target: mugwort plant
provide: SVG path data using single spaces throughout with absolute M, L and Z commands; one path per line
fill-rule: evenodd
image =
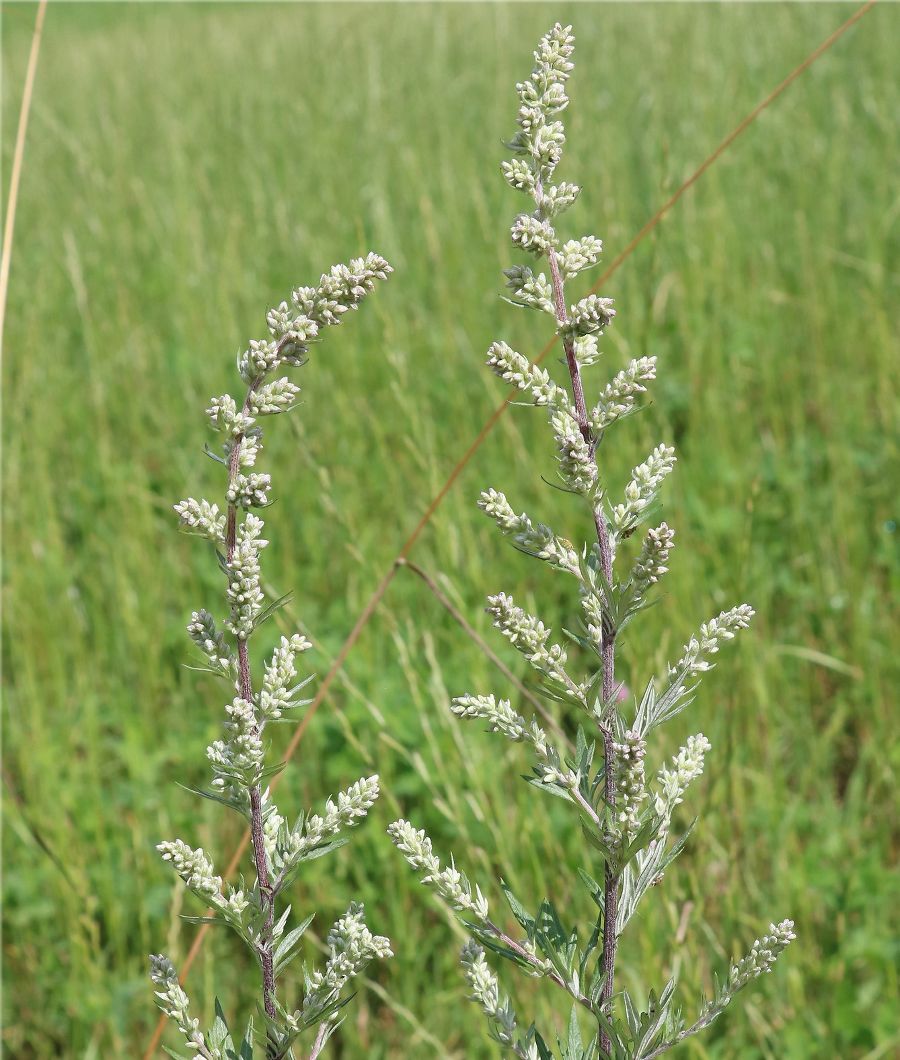
M 263 1032 L 255 1033 L 252 1017 L 241 1038 L 234 1038 L 218 999 L 212 1027 L 202 1032 L 172 962 L 164 955 L 151 956 L 151 974 L 159 1007 L 178 1027 L 190 1056 L 211 1060 L 252 1060 L 256 1038 L 263 1040 L 266 1060 L 294 1057 L 293 1047 L 302 1033 L 317 1027 L 309 1058 L 317 1057 L 340 1020 L 348 985 L 373 958 L 391 957 L 389 939 L 372 934 L 365 922 L 363 905 L 353 902 L 327 935 L 328 955 L 323 968 L 305 970 L 305 993 L 298 1006 L 278 999 L 278 977 L 298 955 L 313 913 L 289 927 L 290 905 L 280 908 L 279 901 L 306 862 L 330 853 L 348 841 L 341 833 L 359 823 L 379 796 L 379 776 L 365 777 L 326 802 L 322 812 L 301 812 L 292 825 L 279 813 L 266 783 L 282 766 L 267 764 L 267 726 L 286 721 L 307 702 L 300 694 L 311 678 L 297 680 L 297 657 L 312 646 L 302 634 L 282 637 L 256 679 L 251 670 L 249 639 L 285 600 L 267 603 L 261 585 L 260 556 L 266 545 L 263 520 L 254 512 L 270 504 L 271 476 L 255 469 L 262 446 L 260 419 L 292 410 L 300 388 L 279 371 L 305 365 L 309 349 L 393 271 L 382 257 L 373 253 L 324 273 L 316 287 L 301 287 L 266 315 L 270 338 L 251 342 L 237 360 L 243 395 L 213 397 L 207 410 L 212 429 L 222 435 L 221 455 L 207 447 L 206 453 L 225 468 L 224 505 L 191 497 L 175 505 L 182 529 L 211 541 L 224 577 L 227 614 L 222 625 L 206 610 L 194 611 L 186 631 L 206 662 L 203 668 L 230 685 L 232 697 L 225 707 L 222 737 L 206 748 L 212 775 L 209 789 L 194 793 L 223 805 L 248 820 L 251 835 L 252 877 L 250 884 L 226 885 L 206 853 L 179 839 L 160 843 L 158 849 L 187 887 L 210 908 L 212 916 L 186 917 L 190 921 L 228 925 L 251 951 L 259 967 Z
M 451 702 L 454 715 L 484 721 L 490 730 L 526 746 L 533 763 L 531 785 L 570 804 L 597 868 L 577 872 L 593 911 L 584 924 L 546 897 L 532 913 L 501 879 L 500 885 L 518 931 L 507 931 L 492 912 L 486 894 L 452 862 L 443 865 L 426 834 L 404 819 L 390 825 L 390 837 L 425 884 L 458 913 L 470 936 L 460 958 L 471 998 L 485 1011 L 491 1037 L 522 1060 L 651 1060 L 714 1022 L 738 991 L 768 970 L 795 936 L 790 919 L 773 924 L 747 955 L 732 965 L 689 1023 L 676 1000 L 674 979 L 643 1000 L 615 987 L 619 941 L 643 900 L 683 849 L 690 833 L 672 835 L 673 812 L 703 770 L 710 743 L 701 733 L 694 736 L 652 776 L 645 761 L 652 733 L 687 707 L 720 648 L 748 626 L 755 612 L 746 603 L 732 607 L 702 625 L 664 676 L 651 679 L 631 707 L 615 672 L 616 646 L 631 621 L 652 602 L 654 588 L 667 571 L 675 533 L 665 522 L 647 530 L 636 556 L 628 564 L 626 543 L 652 515 L 662 483 L 675 467 L 675 449 L 662 443 L 636 466 L 620 500 L 609 498 L 597 456 L 611 429 L 638 409 L 638 400 L 656 374 L 656 357 L 640 356 L 616 374 L 587 404 L 582 373 L 600 360 L 598 340 L 616 315 L 611 300 L 592 293 L 569 305 L 564 285 L 600 260 L 601 240 L 591 235 L 560 242 L 557 220 L 580 193 L 575 184 L 553 181 L 566 138 L 561 116 L 568 103 L 566 84 L 573 68 L 571 27 L 556 25 L 540 40 L 531 77 L 518 85 L 518 131 L 508 145 L 513 157 L 501 165 L 507 182 L 533 202 L 511 225 L 512 244 L 547 270 L 520 263 L 505 270 L 511 303 L 549 315 L 562 342 L 567 375 L 564 386 L 501 340 L 491 345 L 486 362 L 492 371 L 545 411 L 555 443 L 562 488 L 579 499 L 591 539 L 581 548 L 513 507 L 503 493 L 490 489 L 481 494 L 479 506 L 514 546 L 574 580 L 581 628 L 565 635 L 591 660 L 586 673 L 576 672 L 564 645 L 553 638 L 552 630 L 503 591 L 487 599 L 494 624 L 535 669 L 543 695 L 580 717 L 571 752 L 534 719 L 525 719 L 507 701 L 490 694 L 464 694 Z M 532 1022 L 521 1023 L 488 958 L 506 959 L 531 976 L 547 978 L 567 996 L 572 1011 L 561 1015 L 557 1053 Z

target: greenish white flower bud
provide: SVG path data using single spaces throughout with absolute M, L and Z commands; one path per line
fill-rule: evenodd
M 407 820 L 397 820 L 388 827 L 388 835 L 415 871 L 425 872 L 420 882 L 434 888 L 440 897 L 458 911 L 472 913 L 479 921 L 486 922 L 489 915 L 489 907 L 486 899 L 476 885 L 474 897 L 468 880 L 452 864 L 447 868 L 441 868 L 440 860 L 433 853 L 431 841 L 423 830 L 417 830 Z
M 646 743 L 637 732 L 629 730 L 624 735 L 622 741 L 614 743 L 618 771 L 617 775 L 618 797 L 617 803 L 618 819 L 625 840 L 632 838 L 639 828 L 639 818 L 641 805 L 647 797 L 645 777 L 644 761 L 646 753 Z
M 653 795 L 655 814 L 662 819 L 663 825 L 660 835 L 666 835 L 674 808 L 683 802 L 683 797 L 690 783 L 702 774 L 704 768 L 705 756 L 712 747 L 705 735 L 701 733 L 690 737 L 687 742 L 672 759 L 672 768 L 662 767 L 659 771 L 657 778 L 660 790 Z
M 567 658 L 566 652 L 560 645 L 548 643 L 552 631 L 539 620 L 516 605 L 512 597 L 503 592 L 488 598 L 487 612 L 493 616 L 494 624 L 527 659 L 537 669 L 553 679 L 568 684 L 568 679 L 564 669 Z
M 538 209 L 542 217 L 553 218 L 557 216 L 574 203 L 580 192 L 580 187 L 570 183 L 562 182 L 557 185 L 543 184 L 540 192 L 534 196 Z
M 294 693 L 293 683 L 297 675 L 295 656 L 311 648 L 311 642 L 305 637 L 295 633 L 290 639 L 282 637 L 264 671 L 264 679 L 259 703 L 261 716 L 266 719 L 276 720 L 282 716 L 283 711 L 297 705 Z
M 498 980 L 487 964 L 482 946 L 470 939 L 463 947 L 460 958 L 465 978 L 470 990 L 470 998 L 480 1006 L 489 1019 L 496 1040 L 507 1046 L 513 1046 L 515 1042 L 516 1017 L 508 998 L 500 995 Z
M 666 564 L 674 542 L 675 531 L 663 522 L 659 527 L 649 530 L 632 573 L 632 578 L 637 597 L 641 598 L 669 569 Z
M 334 1001 L 350 981 L 364 970 L 372 959 L 385 959 L 393 956 L 390 946 L 390 940 L 385 937 L 373 935 L 365 923 L 363 904 L 353 902 L 346 914 L 333 925 L 327 937 L 329 954 L 324 971 L 316 971 L 307 978 L 302 1014 L 308 1020 Z
M 519 158 L 501 162 L 503 175 L 512 188 L 518 190 L 531 191 L 535 185 L 535 176 L 531 164 Z
M 249 385 L 257 379 L 268 374 L 280 364 L 282 359 L 279 355 L 278 343 L 273 340 L 251 340 L 246 350 L 238 356 L 238 370 L 243 381 Z
M 751 953 L 730 968 L 727 992 L 732 995 L 760 975 L 770 972 L 777 959 L 787 946 L 797 937 L 793 930 L 795 923 L 787 918 L 778 924 L 770 924 L 769 933 L 754 942 Z
M 286 302 L 282 301 L 279 306 L 271 309 L 267 315 L 267 324 L 272 335 L 277 341 L 282 353 L 289 345 L 291 356 L 299 356 L 306 352 L 309 344 L 315 341 L 318 335 L 318 324 L 302 313 L 298 315 Z
M 193 849 L 181 840 L 160 842 L 157 846 L 163 860 L 171 863 L 176 872 L 188 888 L 211 904 L 217 905 L 223 901 L 221 894 L 222 878 L 214 874 L 213 865 L 201 848 Z
M 656 378 L 656 357 L 642 357 L 631 361 L 625 369 L 619 372 L 605 388 L 598 402 L 589 415 L 589 422 L 595 434 L 599 434 L 618 419 L 632 411 L 635 405 L 635 396 L 646 391 L 642 383 Z
M 254 422 L 252 417 L 238 408 L 235 399 L 230 395 L 223 395 L 211 399 L 207 412 L 213 429 L 236 436 L 250 429 Z
M 570 541 L 556 536 L 550 528 L 543 524 L 534 524 L 526 513 L 516 514 L 503 493 L 489 488 L 481 493 L 477 506 L 493 519 L 504 535 L 511 537 L 515 544 L 524 551 L 548 562 L 552 565 L 579 576 L 579 557 Z
M 206 656 L 212 667 L 226 674 L 231 673 L 234 663 L 234 654 L 225 640 L 224 634 L 217 630 L 214 618 L 208 611 L 202 610 L 192 612 L 190 624 L 186 628 L 191 639 Z
M 543 272 L 536 276 L 529 267 L 518 265 L 504 270 L 507 280 L 506 286 L 513 291 L 516 302 L 523 306 L 533 308 L 556 316 L 551 284 Z
M 625 490 L 625 502 L 614 507 L 612 513 L 612 524 L 620 536 L 626 536 L 636 528 L 643 514 L 652 504 L 665 477 L 673 470 L 676 460 L 673 448 L 660 444 L 653 451 L 645 462 L 635 467 L 632 472 L 632 478 Z
M 595 265 L 599 259 L 602 252 L 602 241 L 595 236 L 589 235 L 577 240 L 570 240 L 563 244 L 558 254 L 558 261 L 560 269 L 565 279 L 571 278 L 580 272 Z
M 580 367 L 588 367 L 594 364 L 601 357 L 597 336 L 593 334 L 574 337 L 573 343 L 576 359 Z
M 530 742 L 542 757 L 546 756 L 550 745 L 545 732 L 533 718 L 530 726 L 523 717 L 513 710 L 509 700 L 496 701 L 493 695 L 478 695 L 466 694 L 452 700 L 450 706 L 452 713 L 461 718 L 480 719 L 488 722 L 490 731 L 501 733 L 515 742 Z
M 590 445 L 583 435 L 573 411 L 557 405 L 550 418 L 550 425 L 556 440 L 560 474 L 566 485 L 575 492 L 585 495 L 592 493 L 597 481 L 597 466 L 592 454 Z
M 581 336 L 600 333 L 610 324 L 615 316 L 612 299 L 592 294 L 573 305 L 570 309 L 567 321 L 559 325 L 559 333 L 564 336 Z
M 155 994 L 158 1006 L 165 1016 L 174 1022 L 184 1037 L 188 1046 L 205 1057 L 212 1055 L 206 1050 L 205 1039 L 199 1028 L 199 1020 L 189 1015 L 189 998 L 179 982 L 177 973 L 171 961 L 163 954 L 150 954 L 150 978 L 157 990 Z
M 212 786 L 220 790 L 228 790 L 235 786 L 249 789 L 257 785 L 264 767 L 264 749 L 260 734 L 260 725 L 252 703 L 237 696 L 226 708 L 227 719 L 224 725 L 225 739 L 214 741 L 207 749 L 207 756 L 213 768 Z
M 561 403 L 568 404 L 567 394 L 552 381 L 547 371 L 530 363 L 526 357 L 514 350 L 501 340 L 492 344 L 488 351 L 487 364 L 498 377 L 521 390 L 530 389 L 536 406 L 555 405 Z
M 539 219 L 529 214 L 521 214 L 516 218 L 511 229 L 511 238 L 514 245 L 527 252 L 536 255 L 546 254 L 548 250 L 554 248 L 556 244 L 556 234 L 549 221 Z
M 226 493 L 226 499 L 232 504 L 245 509 L 252 507 L 264 507 L 268 505 L 268 494 L 271 488 L 271 476 L 264 473 L 252 473 L 248 475 L 239 474 L 236 480 L 231 483 Z
M 328 273 L 322 275 L 316 288 L 302 287 L 295 290 L 292 295 L 292 300 L 306 316 L 320 327 L 340 324 L 343 313 L 356 309 L 367 294 L 374 288 L 376 280 L 384 280 L 393 270 L 383 257 L 370 252 L 365 258 L 354 258 L 346 265 L 333 265 Z
M 673 673 L 685 668 L 690 674 L 698 674 L 712 669 L 714 664 L 710 663 L 706 657 L 718 653 L 721 642 L 733 639 L 739 630 L 748 628 L 755 611 L 750 605 L 741 604 L 727 611 L 723 611 L 715 618 L 701 625 L 699 634 L 693 637 L 685 646 L 684 653 L 676 665 L 669 670 Z
M 173 506 L 180 519 L 182 529 L 205 537 L 219 544 L 224 543 L 224 535 L 226 520 L 225 514 L 220 514 L 218 506 L 203 499 L 188 498 Z
M 263 447 L 261 441 L 261 432 L 258 428 L 254 427 L 240 437 L 238 444 L 238 466 L 242 468 L 255 466 L 257 456 Z
M 259 551 L 269 543 L 258 536 L 264 523 L 255 516 L 249 513 L 243 523 L 238 527 L 236 547 L 232 559 L 226 564 L 228 576 L 227 598 L 232 608 L 226 627 L 240 639 L 246 639 L 252 631 L 254 622 L 262 609 L 264 598 L 260 585 Z
M 301 389 L 285 377 L 266 383 L 251 393 L 249 410 L 254 416 L 275 414 L 289 410 L 294 404 Z
M 378 774 L 359 780 L 334 798 L 328 798 L 323 814 L 310 814 L 300 820 L 293 830 L 277 835 L 278 827 L 273 825 L 273 867 L 279 872 L 288 870 L 306 855 L 330 841 L 344 829 L 355 827 L 366 815 L 379 796 L 380 791 Z

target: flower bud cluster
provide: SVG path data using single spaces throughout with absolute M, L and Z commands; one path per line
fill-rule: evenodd
M 574 48 L 574 39 L 570 33 L 571 27 L 564 28 L 558 23 L 543 37 L 535 54 L 535 65 L 530 79 L 517 85 L 520 105 L 518 115 L 519 131 L 508 146 L 517 154 L 529 156 L 535 183 L 547 184 L 560 160 L 565 138 L 562 123 L 554 117 L 568 105 L 568 99 L 564 86 L 574 65 L 569 60 Z M 518 187 L 528 187 L 525 178 L 517 175 Z
M 754 979 L 765 973 L 770 972 L 777 959 L 787 946 L 796 939 L 793 920 L 787 919 L 777 924 L 770 924 L 769 933 L 754 942 L 750 954 L 742 959 L 730 969 L 727 991 L 733 994 Z
M 268 496 L 271 486 L 271 478 L 269 474 L 255 472 L 248 475 L 241 474 L 230 484 L 226 493 L 226 498 L 230 503 L 245 509 L 252 507 L 265 507 L 269 504 Z
M 344 313 L 357 308 L 363 299 L 374 287 L 376 279 L 384 280 L 393 270 L 383 257 L 370 252 L 365 258 L 354 258 L 347 264 L 333 265 L 328 273 L 322 275 L 317 287 L 299 287 L 292 292 L 290 305 L 284 301 L 269 311 L 266 320 L 273 340 L 251 340 L 247 349 L 238 358 L 238 368 L 242 379 L 249 384 L 257 382 L 272 372 L 281 364 L 296 366 L 303 364 L 311 344 L 319 340 L 324 327 L 339 324 Z
M 673 470 L 676 460 L 673 448 L 660 444 L 653 451 L 645 462 L 635 467 L 632 472 L 632 478 L 625 490 L 625 503 L 615 506 L 612 511 L 612 523 L 619 536 L 627 536 L 636 528 L 644 512 L 648 509 L 655 498 L 664 479 Z
M 294 404 L 297 396 L 300 392 L 300 388 L 294 384 L 285 376 L 265 384 L 252 392 L 249 401 L 249 410 L 253 416 L 277 414 L 289 410 Z
M 210 1055 L 206 1048 L 205 1038 L 199 1029 L 199 1020 L 189 1015 L 189 998 L 180 984 L 176 970 L 170 959 L 162 954 L 150 954 L 150 978 L 157 990 L 155 994 L 158 1006 L 166 1017 L 172 1019 L 186 1040 L 187 1046 L 205 1057 Z
M 260 572 L 259 553 L 269 542 L 259 537 L 264 521 L 249 513 L 243 523 L 238 527 L 236 547 L 232 559 L 226 563 L 228 582 L 226 596 L 232 608 L 226 627 L 240 639 L 247 639 L 252 631 L 255 620 L 261 611 L 264 598 L 260 585 Z
M 669 569 L 666 565 L 671 550 L 674 544 L 675 531 L 664 522 L 658 527 L 649 530 L 646 537 L 632 573 L 632 580 L 638 597 L 642 597 L 651 586 L 656 583 Z
M 506 286 L 513 291 L 516 302 L 522 305 L 555 315 L 551 283 L 543 272 L 536 276 L 529 267 L 521 265 L 517 265 L 504 270 L 504 274 L 507 278 Z
M 214 618 L 208 611 L 202 609 L 192 613 L 190 622 L 187 627 L 187 631 L 191 639 L 206 656 L 211 667 L 227 675 L 231 673 L 234 663 L 234 658 L 232 650 L 226 642 L 224 634 L 217 630 Z
M 212 398 L 207 411 L 213 429 L 233 436 L 237 436 L 249 429 L 254 423 L 253 417 L 238 408 L 235 399 L 228 394 Z
M 549 221 L 542 220 L 530 214 L 522 214 L 517 216 L 510 230 L 511 238 L 514 245 L 527 252 L 539 256 L 544 255 L 556 246 L 556 233 Z
M 664 822 L 660 833 L 666 835 L 674 808 L 682 803 L 685 792 L 691 782 L 702 774 L 704 768 L 705 756 L 712 747 L 705 735 L 701 733 L 689 737 L 687 742 L 672 759 L 672 768 L 662 767 L 659 771 L 657 778 L 660 788 L 653 798 L 655 814 Z
M 260 724 L 252 703 L 237 696 L 226 708 L 227 719 L 224 725 L 225 739 L 214 741 L 207 749 L 207 756 L 213 768 L 213 787 L 222 791 L 229 790 L 232 786 L 251 788 L 257 785 L 264 767 L 264 749 L 260 734 Z
M 476 884 L 474 897 L 468 880 L 452 865 L 442 870 L 439 858 L 433 853 L 431 841 L 423 830 L 416 830 L 410 822 L 398 819 L 388 827 L 388 833 L 394 843 L 415 871 L 425 871 L 421 883 L 434 887 L 439 896 L 457 911 L 470 912 L 481 922 L 487 921 L 489 913 L 488 902 Z
M 602 252 L 602 241 L 593 235 L 589 235 L 577 240 L 570 240 L 563 244 L 558 255 L 558 263 L 564 279 L 569 279 L 584 270 L 593 267 L 598 261 Z
M 644 761 L 646 753 L 646 742 L 637 732 L 630 730 L 625 733 L 621 742 L 615 742 L 614 747 L 619 773 L 618 781 L 619 797 L 617 806 L 619 822 L 622 826 L 623 836 L 626 840 L 634 836 L 638 829 L 641 805 L 647 797 Z
M 591 494 L 597 482 L 598 475 L 597 466 L 591 451 L 591 446 L 582 433 L 573 409 L 557 405 L 550 416 L 550 425 L 556 441 L 560 476 L 568 488 L 577 493 L 584 495 Z
M 511 538 L 520 549 L 575 575 L 579 574 L 579 557 L 572 544 L 567 540 L 556 536 L 550 528 L 543 524 L 534 524 L 526 513 L 516 514 L 503 493 L 492 489 L 481 492 L 478 505 L 495 522 L 502 533 Z
M 581 595 L 580 603 L 585 615 L 585 623 L 587 632 L 598 653 L 602 652 L 604 636 L 604 606 L 603 599 L 596 592 L 584 590 Z
M 516 605 L 512 597 L 503 592 L 488 598 L 487 612 L 493 617 L 494 624 L 516 649 L 522 653 L 534 667 L 552 679 L 565 683 L 569 680 L 564 668 L 567 660 L 566 652 L 560 645 L 548 643 L 552 631 L 539 620 Z
M 533 193 L 540 215 L 550 218 L 557 216 L 574 203 L 581 190 L 579 186 L 564 181 L 557 185 L 542 185 L 540 190 L 535 189 Z
M 343 829 L 355 827 L 366 815 L 379 796 L 379 775 L 359 780 L 334 798 L 327 799 L 323 815 L 313 814 L 301 818 L 292 830 L 282 827 L 283 819 L 274 812 L 266 822 L 267 848 L 275 871 L 281 873 L 289 870 L 306 856 L 332 839 Z
M 509 700 L 496 701 L 494 695 L 479 695 L 467 694 L 453 699 L 450 705 L 451 712 L 460 718 L 479 719 L 488 722 L 489 731 L 501 733 L 515 742 L 529 742 L 534 745 L 540 757 L 545 757 L 550 747 L 546 734 L 533 718 L 530 726 L 523 717 L 513 710 Z
M 283 711 L 295 705 L 293 682 L 297 675 L 295 660 L 296 656 L 312 647 L 311 642 L 303 635 L 295 634 L 290 639 L 282 637 L 264 671 L 263 687 L 259 699 L 259 708 L 261 716 L 267 720 L 276 720 L 282 716 Z
M 240 376 L 245 383 L 249 384 L 275 370 L 278 365 L 282 363 L 278 341 L 262 340 L 250 340 L 247 350 L 240 354 L 238 358 L 238 368 Z
M 251 467 L 255 465 L 258 454 L 263 448 L 261 440 L 262 433 L 259 428 L 254 427 L 241 436 L 237 443 L 238 447 L 238 467 Z
M 530 389 L 535 405 L 553 407 L 562 403 L 568 404 L 567 394 L 552 381 L 547 371 L 530 363 L 526 357 L 514 350 L 502 341 L 497 341 L 490 346 L 486 363 L 498 377 L 521 390 Z
M 193 849 L 181 840 L 160 842 L 157 846 L 163 860 L 171 863 L 176 872 L 188 888 L 211 904 L 217 905 L 223 901 L 221 894 L 222 878 L 214 874 L 213 865 L 201 848 Z
M 371 252 L 364 258 L 354 258 L 347 265 L 341 264 L 332 266 L 328 273 L 322 275 L 317 288 L 299 287 L 292 294 L 292 300 L 319 328 L 340 324 L 342 315 L 349 311 L 357 309 L 364 298 L 374 288 L 376 280 L 384 280 L 394 271 L 386 260 L 379 255 Z
M 583 336 L 591 334 L 600 334 L 612 321 L 615 316 L 612 299 L 591 294 L 570 307 L 567 322 L 559 324 L 559 333 L 566 337 Z
M 656 378 L 656 357 L 642 357 L 632 361 L 606 385 L 597 404 L 589 413 L 589 421 L 594 434 L 599 434 L 618 419 L 632 411 L 635 406 L 635 395 L 647 391 L 642 383 Z
M 676 665 L 670 669 L 672 673 L 685 669 L 689 675 L 710 671 L 714 666 L 704 657 L 718 653 L 720 647 L 720 643 L 734 638 L 739 630 L 747 628 L 756 611 L 749 605 L 741 604 L 727 611 L 723 611 L 715 618 L 701 625 L 699 635 L 693 636 L 684 649 L 684 653 Z
M 489 1020 L 497 1040 L 505 1046 L 513 1046 L 515 1042 L 516 1017 L 508 997 L 500 995 L 498 979 L 488 966 L 482 946 L 470 939 L 463 946 L 460 959 L 466 981 L 470 990 L 470 998 L 479 1005 Z
M 321 844 L 323 840 L 337 834 L 342 828 L 354 826 L 360 818 L 365 817 L 369 810 L 379 797 L 379 775 L 358 780 L 348 790 L 338 793 L 336 801 L 330 798 L 326 801 L 324 816 L 310 815 L 306 821 L 303 838 L 307 849 Z
M 212 504 L 204 499 L 197 500 L 191 497 L 177 503 L 173 508 L 179 517 L 181 526 L 185 531 L 203 536 L 219 544 L 223 543 L 226 520 L 225 514 L 220 514 L 218 505 Z
M 303 1010 L 303 1016 L 309 1019 L 334 1001 L 350 980 L 357 976 L 372 959 L 385 959 L 393 956 L 390 946 L 390 940 L 382 936 L 373 935 L 365 923 L 365 913 L 363 904 L 353 902 L 345 915 L 334 924 L 327 937 L 329 954 L 324 971 L 316 971 L 307 978 Z
M 281 355 L 289 354 L 294 357 L 302 357 L 308 350 L 309 344 L 315 341 L 318 335 L 319 327 L 316 321 L 288 306 L 283 300 L 278 306 L 269 310 L 266 319 L 269 330 L 276 342 Z
M 580 367 L 588 367 L 596 363 L 599 359 L 601 355 L 599 347 L 597 335 L 590 334 L 575 337 L 573 341 L 574 351 L 576 359 Z

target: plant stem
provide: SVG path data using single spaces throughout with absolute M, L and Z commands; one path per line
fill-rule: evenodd
M 327 1020 L 321 1023 L 310 1056 L 309 1060 L 316 1060 L 324 1047 L 328 1029 L 330 1025 Z
M 484 925 L 488 931 L 523 960 L 541 972 L 569 994 L 580 1004 L 593 1013 L 594 1009 L 591 999 L 577 991 L 573 991 L 555 971 L 546 969 L 544 962 L 503 931 L 490 920 L 486 920 Z
M 614 989 L 614 980 L 617 940 L 616 928 L 618 900 L 618 882 L 608 862 L 605 867 L 604 888 L 604 912 L 602 962 L 605 977 L 602 992 L 602 1005 L 607 1016 Z M 596 466 L 596 442 L 589 424 L 579 366 L 572 337 L 565 336 L 563 343 L 579 428 Z M 615 681 L 615 630 L 604 613 L 602 649 L 602 697 L 605 706 L 613 701 Z M 613 733 L 607 724 L 600 724 L 604 747 L 605 774 L 604 781 L 604 799 L 610 810 L 614 812 L 616 796 L 614 746 Z M 612 553 L 606 520 L 599 505 L 593 505 L 593 515 L 603 576 L 608 584 L 612 586 Z M 568 321 L 564 292 L 564 286 L 555 251 L 551 246 L 548 255 L 557 319 L 561 325 Z M 611 1042 L 608 1034 L 602 1026 L 600 1032 L 600 1047 L 608 1052 Z
M 260 786 L 256 784 L 249 790 L 251 837 L 255 867 L 264 919 L 263 929 L 257 946 L 262 966 L 264 1010 L 269 1017 L 276 1018 L 274 963 L 271 945 L 274 921 L 274 894 L 270 883 L 263 828 L 262 797 Z M 241 698 L 252 703 L 253 691 L 247 637 L 238 638 L 238 690 Z M 231 564 L 236 548 L 236 505 L 229 502 L 226 523 L 226 559 Z M 243 433 L 233 437 L 228 466 L 229 488 L 236 487 L 240 464 L 240 450 Z M 253 393 L 263 379 L 261 374 L 250 385 L 241 411 L 247 413 Z M 260 728 L 255 726 L 253 735 L 259 735 Z

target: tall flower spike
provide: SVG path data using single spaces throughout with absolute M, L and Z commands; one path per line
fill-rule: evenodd
M 303 863 L 336 847 L 337 833 L 360 822 L 379 795 L 378 776 L 362 779 L 325 804 L 324 814 L 302 814 L 290 829 L 262 784 L 276 769 L 266 762 L 266 727 L 303 703 L 298 694 L 311 678 L 298 679 L 296 657 L 312 646 L 300 633 L 280 639 L 255 686 L 248 644 L 258 626 L 280 603 L 266 604 L 261 568 L 264 522 L 252 509 L 269 506 L 273 482 L 268 472 L 253 470 L 263 446 L 259 419 L 289 412 L 296 404 L 300 388 L 278 370 L 305 364 L 311 345 L 321 341 L 326 329 L 339 323 L 393 270 L 381 256 L 371 253 L 346 265 L 334 265 L 314 287 L 301 287 L 266 314 L 271 339 L 253 340 L 238 358 L 238 370 L 246 390 L 241 397 L 225 394 L 212 398 L 206 411 L 211 428 L 224 436 L 223 453 L 227 472 L 223 506 L 190 497 L 175 506 L 182 528 L 211 540 L 226 578 L 225 596 L 229 609 L 222 631 L 207 610 L 193 611 L 187 634 L 208 660 L 208 669 L 232 685 L 221 736 L 206 748 L 213 775 L 207 797 L 226 804 L 249 820 L 254 876 L 251 884 L 226 889 L 205 852 L 180 840 L 162 842 L 157 849 L 191 891 L 216 910 L 215 922 L 229 925 L 249 947 L 261 972 L 261 993 L 266 1022 L 266 1056 L 288 1056 L 300 1032 L 319 1024 L 315 1056 L 337 1025 L 343 990 L 369 960 L 391 956 L 387 940 L 368 931 L 361 907 L 354 904 L 328 937 L 331 951 L 325 970 L 311 975 L 306 1008 L 290 1013 L 277 999 L 278 977 L 298 954 L 305 923 L 285 934 L 290 907 L 277 914 L 280 897 Z M 177 1025 L 190 1049 L 207 1060 L 222 1060 L 227 1037 L 221 1013 L 207 1035 L 188 1011 L 188 1001 L 170 961 L 154 955 L 150 970 L 161 1008 Z M 254 1041 L 246 1039 L 228 1050 L 229 1056 L 252 1057 Z
M 649 530 L 623 578 L 616 566 L 628 550 L 627 539 L 648 519 L 662 485 L 675 466 L 674 449 L 661 443 L 633 471 L 621 504 L 612 500 L 597 452 L 610 436 L 609 428 L 635 411 L 658 367 L 654 355 L 632 359 L 588 400 L 581 373 L 600 359 L 599 339 L 617 317 L 612 300 L 592 291 L 572 302 L 565 285 L 599 262 L 603 243 L 593 234 L 568 239 L 560 227 L 561 216 L 579 193 L 577 185 L 553 181 L 566 139 L 563 123 L 574 43 L 570 28 L 557 24 L 540 40 L 531 77 L 517 85 L 517 128 L 501 170 L 508 184 L 531 201 L 511 222 L 513 248 L 529 257 L 504 269 L 509 302 L 553 316 L 567 374 L 562 380 L 501 340 L 491 344 L 486 362 L 492 372 L 545 409 L 553 440 L 569 518 L 581 518 L 587 539 L 576 544 L 511 506 L 503 492 L 485 489 L 477 503 L 515 547 L 578 579 L 578 591 L 565 613 L 581 610 L 581 632 L 565 634 L 580 648 L 571 659 L 561 645 L 552 643 L 550 629 L 502 593 L 488 599 L 495 626 L 536 669 L 541 716 L 550 716 L 553 704 L 579 705 L 581 724 L 567 741 L 572 750 L 562 757 L 539 724 L 527 721 L 509 700 L 490 694 L 456 696 L 449 709 L 460 719 L 476 719 L 520 746 L 531 759 L 530 785 L 558 797 L 577 815 L 576 834 L 582 838 L 589 921 L 579 923 L 577 902 L 560 912 L 549 898 L 533 913 L 500 882 L 524 940 L 512 938 L 487 917 L 487 902 L 453 866 L 443 868 L 426 835 L 403 819 L 390 826 L 391 837 L 413 868 L 460 915 L 470 939 L 461 958 L 469 994 L 485 1012 L 491 1036 L 523 1060 L 539 1060 L 556 1054 L 531 1024 L 522 1039 L 515 1036 L 516 1020 L 485 957 L 485 950 L 534 974 L 546 975 L 566 994 L 555 1030 L 568 1023 L 569 1039 L 559 1038 L 560 1055 L 653 1060 L 714 1020 L 735 991 L 766 969 L 793 936 L 790 921 L 774 927 L 731 972 L 725 987 L 688 1027 L 674 1001 L 675 981 L 641 1003 L 615 981 L 619 939 L 638 907 L 685 845 L 686 835 L 670 842 L 673 812 L 690 782 L 701 773 L 709 744 L 701 734 L 692 738 L 647 787 L 648 734 L 688 707 L 719 646 L 748 624 L 753 611 L 744 604 L 705 624 L 664 680 L 650 679 L 633 712 L 616 668 L 618 644 L 667 568 L 675 533 L 666 522 Z M 572 1001 L 587 1013 L 583 1021 L 570 1011 Z M 597 1028 L 591 1040 L 582 1038 L 587 1025 Z

